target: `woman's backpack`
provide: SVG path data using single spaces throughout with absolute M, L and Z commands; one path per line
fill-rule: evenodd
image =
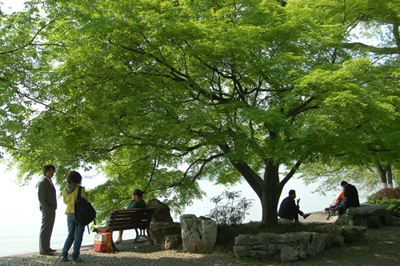
M 85 198 L 81 197 L 81 192 L 82 188 L 83 187 L 79 186 L 78 194 L 77 198 L 75 202 L 75 218 L 77 222 L 83 226 L 87 225 L 87 227 L 90 222 L 94 221 L 95 225 L 96 212 L 91 203 L 86 200 Z M 89 235 L 90 231 L 88 226 Z

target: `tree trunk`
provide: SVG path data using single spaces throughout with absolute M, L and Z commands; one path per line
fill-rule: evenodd
M 382 188 L 387 188 L 386 170 L 381 164 L 380 164 L 378 164 L 378 168 L 377 166 L 378 171 L 381 181 Z
M 384 167 L 380 164 L 378 164 L 378 172 L 381 180 L 381 184 L 382 188 L 386 188 L 388 187 L 393 188 L 392 174 L 391 167 L 390 165 L 385 167 Z
M 262 223 L 275 224 L 277 223 L 277 213 L 278 203 L 282 190 L 278 183 L 280 183 L 279 176 L 279 165 L 274 164 L 273 160 L 268 159 L 266 164 L 266 168 L 263 182 L 261 186 L 262 195 L 260 199 L 262 207 Z
M 262 206 L 262 223 L 277 224 L 278 203 L 283 187 L 300 166 L 301 162 L 297 162 L 283 180 L 280 183 L 279 172 L 279 164 L 275 164 L 272 159 L 265 159 L 264 162 L 266 166 L 263 179 L 255 172 L 243 161 L 238 161 L 230 160 L 231 164 L 238 170 L 258 196 Z M 228 145 L 220 145 L 221 150 L 227 153 L 231 152 Z
M 392 166 L 388 166 L 387 169 L 387 178 L 388 186 L 391 188 L 393 188 L 392 174 L 391 167 Z

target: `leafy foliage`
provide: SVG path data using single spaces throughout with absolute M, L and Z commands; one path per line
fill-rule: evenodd
M 42 70 L 44 66 L 41 62 L 40 58 L 45 56 L 44 54 L 40 55 L 39 34 L 47 24 L 44 18 L 42 18 L 38 9 L 35 5 L 26 4 L 27 8 L 22 12 L 18 12 L 10 14 L 3 13 L 0 9 L 0 126 L 2 129 L 0 133 L 0 148 L 10 149 L 15 150 L 21 133 L 26 125 L 26 119 L 34 115 L 33 103 L 24 87 L 28 87 L 34 85 L 33 78 L 37 72 Z M 4 150 L 0 149 L 0 159 Z
M 353 29 L 361 23 L 374 38 L 377 33 L 367 27 L 376 24 L 397 25 L 398 0 L 389 0 L 378 4 L 373 1 L 291 1 L 283 7 L 282 2 L 274 0 L 254 1 L 202 1 L 180 0 L 94 1 L 46 0 L 29 2 L 31 12 L 14 14 L 19 20 L 2 20 L 2 42 L 10 53 L 3 53 L 7 60 L 2 70 L 17 65 L 7 76 L 6 94 L 0 93 L 1 107 L 2 145 L 12 156 L 22 182 L 26 182 L 40 172 L 40 166 L 51 163 L 57 167 L 56 180 L 61 187 L 65 185 L 65 176 L 68 170 L 96 168 L 110 180 L 90 192 L 104 219 L 112 208 L 123 208 L 133 189 L 140 188 L 150 197 L 164 197 L 178 210 L 203 195 L 197 182 L 201 177 L 225 185 L 235 184 L 243 177 L 262 201 L 264 222 L 276 223 L 278 200 L 284 186 L 302 164 L 315 163 L 328 164 L 335 160 L 344 165 L 365 165 L 379 161 L 394 165 L 400 154 L 399 127 L 400 94 L 398 90 L 399 68 L 396 27 L 392 27 L 389 35 L 379 47 L 352 42 Z M 289 171 L 282 180 L 279 176 L 280 165 Z M 7 47 L 13 42 L 21 48 L 15 51 Z M 40 17 L 36 4 L 43 8 L 45 17 Z M 23 94 L 16 94 L 19 85 L 23 86 Z M 19 68 L 28 75 L 17 75 Z M 378 55 L 388 55 L 384 60 Z
M 234 191 L 230 192 L 226 190 L 221 194 L 210 199 L 215 205 L 208 216 L 214 220 L 218 225 L 224 225 L 241 224 L 245 218 L 245 216 L 249 214 L 248 211 L 252 205 L 251 199 L 241 198 L 240 191 Z
M 372 195 L 367 199 L 370 201 L 381 200 L 400 199 L 400 187 L 395 187 L 397 188 L 385 188 L 378 191 Z

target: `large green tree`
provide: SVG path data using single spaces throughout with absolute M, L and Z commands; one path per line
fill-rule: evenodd
M 398 185 L 399 151 L 393 143 L 397 141 L 400 133 L 398 123 L 390 123 L 386 124 L 370 124 L 372 131 L 364 141 L 365 148 L 362 156 L 355 157 L 351 160 L 346 156 L 340 156 L 325 164 L 317 162 L 302 168 L 303 175 L 307 182 L 316 182 L 319 177 L 323 176 L 322 185 L 317 189 L 321 192 L 331 189 L 337 189 L 340 180 L 345 179 L 352 180 L 369 192 L 381 187 L 393 186 L 393 179 Z M 360 1 L 356 10 L 362 10 L 353 24 L 356 29 L 352 42 L 343 42 L 343 47 L 353 50 L 352 57 L 364 57 L 369 59 L 382 69 L 378 85 L 382 94 L 386 95 L 388 108 L 393 108 L 393 116 L 398 112 L 398 102 L 399 90 L 400 36 L 399 32 L 400 20 L 399 16 L 400 10 L 400 1 L 383 2 L 367 1 Z M 390 80 L 397 80 L 393 83 L 387 81 Z M 381 120 L 378 116 L 375 120 Z M 361 37 L 361 41 L 356 39 Z
M 42 35 L 43 44 L 50 44 L 40 62 L 47 64 L 48 69 L 32 76 L 36 86 L 27 84 L 26 89 L 30 97 L 47 105 L 37 115 L 28 120 L 15 139 L 14 149 L 9 150 L 27 180 L 45 163 L 55 163 L 59 170 L 57 180 L 61 183 L 65 172 L 72 168 L 97 166 L 110 179 L 90 193 L 102 215 L 113 208 L 122 208 L 121 203 L 136 186 L 153 195 L 169 196 L 171 205 L 177 207 L 189 204 L 191 198 L 202 196 L 196 182 L 202 177 L 222 184 L 232 184 L 244 178 L 259 197 L 263 211 L 262 222 L 277 222 L 277 205 L 283 187 L 304 162 L 327 162 L 340 156 L 353 163 L 363 156 L 367 159 L 370 149 L 381 149 L 372 139 L 377 139 L 381 128 L 394 127 L 398 121 L 398 67 L 374 63 L 359 50 L 360 45 L 351 45 L 351 34 L 354 27 L 372 12 L 367 1 L 289 1 L 286 5 L 274 0 L 210 1 L 183 0 L 179 1 L 44 1 L 43 7 L 51 24 Z M 398 140 L 387 143 L 392 151 L 399 150 Z M 280 167 L 288 170 L 283 179 L 279 175 Z M 399 1 L 386 1 L 388 5 Z M 369 141 L 376 146 L 365 145 Z

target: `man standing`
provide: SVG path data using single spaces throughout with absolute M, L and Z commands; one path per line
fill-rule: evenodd
M 51 180 L 55 172 L 55 167 L 52 165 L 45 165 L 44 168 L 44 173 L 45 177 L 43 179 L 39 184 L 38 191 L 38 197 L 40 205 L 40 209 L 42 213 L 42 220 L 40 233 L 39 240 L 39 248 L 40 254 L 45 255 L 53 255 L 54 250 L 50 248 L 50 240 L 52 232 L 55 219 L 55 211 L 57 208 L 56 191 L 54 186 Z
M 345 200 L 344 204 L 339 208 L 339 215 L 343 215 L 347 208 L 352 207 L 359 207 L 360 205 L 359 201 L 358 192 L 355 186 L 347 183 L 346 181 L 342 181 L 341 184 L 344 190 L 344 194 Z
M 298 214 L 300 214 L 305 220 L 310 214 L 311 213 L 305 214 L 301 211 L 300 210 L 299 203 L 300 199 L 297 200 L 297 206 L 295 202 L 296 194 L 295 190 L 290 190 L 289 192 L 289 196 L 284 199 L 281 204 L 279 209 L 278 216 L 281 218 L 283 218 L 291 220 L 298 221 Z

